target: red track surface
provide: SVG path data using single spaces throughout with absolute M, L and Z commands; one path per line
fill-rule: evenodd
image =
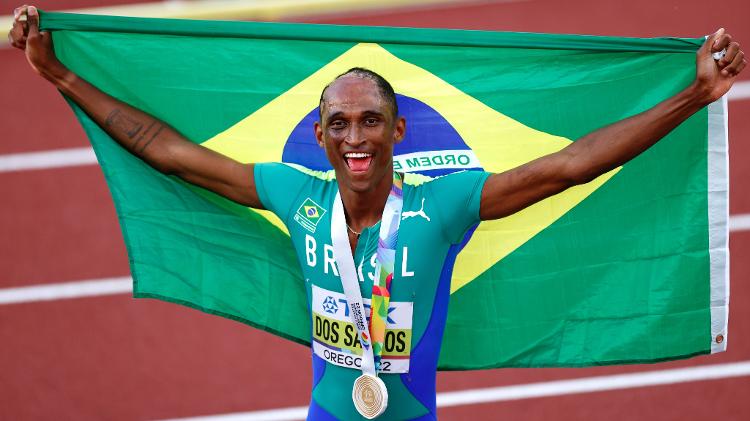
M 0 306 L 0 420 L 39 419 L 147 419 L 190 416 L 304 405 L 310 393 L 309 354 L 306 349 L 231 321 L 153 300 L 134 300 L 124 295 Z M 98 166 L 0 174 L 0 234 L 0 288 L 127 275 L 127 258 L 111 201 Z M 315 22 L 602 34 L 636 36 L 699 36 L 723 25 L 746 44 L 750 43 L 750 4 L 745 0 L 734 0 L 715 5 L 693 0 L 653 3 L 642 0 L 624 2 L 580 1 L 563 3 L 550 0 L 492 4 L 487 3 L 357 17 L 339 16 L 316 18 Z M 682 420 L 720 418 L 724 420 L 750 420 L 750 408 L 741 400 L 750 394 L 750 377 L 735 379 L 440 409 L 442 419 L 649 419 Z M 56 91 L 31 73 L 20 53 L 0 48 L 0 121 L 4 131 L 0 154 L 83 146 L 87 144 L 81 129 Z M 746 335 L 750 318 L 750 285 L 744 282 L 750 275 L 750 231 L 732 234 L 732 300 L 728 353 L 659 365 L 577 369 L 525 369 L 440 373 L 438 389 L 444 391 L 727 362 L 750 360 L 750 339 Z M 731 194 L 731 214 L 750 213 L 750 195 L 741 180 L 750 177 L 750 147 L 745 141 L 750 133 L 750 99 L 730 105 Z M 89 6 L 96 2 L 70 0 L 46 3 L 56 7 Z M 742 78 L 750 79 L 750 70 Z

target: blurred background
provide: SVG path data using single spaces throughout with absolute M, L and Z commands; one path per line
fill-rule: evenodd
M 66 103 L 56 90 L 30 70 L 22 54 L 8 46 L 5 35 L 11 24 L 12 12 L 22 1 L 0 0 L 0 169 L 0 420 L 140 420 L 189 418 L 261 420 L 304 419 L 311 384 L 309 349 L 231 321 L 172 304 L 131 298 L 128 259 L 109 192 L 83 132 Z M 663 420 L 750 420 L 750 406 L 743 400 L 750 396 L 750 284 L 750 188 L 746 183 L 750 169 L 744 158 L 750 156 L 750 71 L 746 70 L 729 95 L 732 285 L 728 352 L 663 364 L 577 369 L 516 369 L 439 373 L 438 415 L 443 419 L 581 420 L 620 419 Z M 586 34 L 644 37 L 666 36 L 699 37 L 724 27 L 749 49 L 750 43 L 750 4 L 747 0 L 705 1 L 592 0 L 410 1 L 303 0 L 255 1 L 39 0 L 33 3 L 42 9 L 139 16 L 256 20 Z

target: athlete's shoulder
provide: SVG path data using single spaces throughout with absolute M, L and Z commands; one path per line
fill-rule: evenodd
M 297 209 L 299 200 L 310 198 L 319 201 L 333 188 L 335 177 L 333 171 L 317 171 L 296 164 L 278 163 L 265 163 L 255 164 L 255 184 L 258 195 L 265 208 L 272 211 L 286 223 L 288 218 L 292 213 L 291 208 Z
M 273 162 L 271 163 L 260 163 L 255 165 L 260 168 L 265 172 L 279 176 L 285 176 L 311 178 L 323 181 L 331 181 L 335 180 L 335 174 L 334 170 L 323 171 L 311 169 L 298 164 L 282 162 Z
M 464 170 L 436 177 L 413 174 L 406 174 L 404 181 L 404 211 L 402 215 L 403 219 L 414 217 L 414 222 L 427 222 L 443 231 L 445 239 L 452 244 L 459 243 L 468 228 L 479 222 L 479 211 L 482 188 L 489 174 L 483 171 L 469 170 Z
M 430 182 L 436 178 L 420 174 L 407 172 L 408 173 L 404 173 L 404 181 L 403 179 L 404 184 L 409 186 L 416 187 L 423 185 Z
M 450 186 L 459 185 L 475 180 L 482 180 L 488 176 L 489 174 L 483 171 L 478 171 L 462 170 L 443 175 L 432 177 L 416 173 L 405 173 L 404 178 L 404 184 L 413 187 L 421 187 L 426 186 L 440 188 L 450 188 Z

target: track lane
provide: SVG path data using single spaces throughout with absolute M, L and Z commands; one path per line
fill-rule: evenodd
M 750 406 L 741 404 L 742 396 L 747 396 L 750 391 L 750 377 L 671 385 L 662 387 L 653 387 L 562 396 L 495 403 L 470 406 L 438 409 L 438 415 L 441 420 L 512 420 L 517 421 L 558 420 L 639 420 L 684 421 L 720 419 L 730 421 L 747 420 L 750 416 Z
M 31 70 L 23 54 L 15 48 L 0 49 L 0 93 L 0 108 L 2 112 L 0 119 L 3 129 L 3 141 L 0 141 L 0 154 L 16 153 L 74 147 L 89 146 L 84 133 L 67 103 L 56 89 Z
M 490 1 L 478 1 L 467 4 L 436 6 L 430 9 L 401 10 L 350 16 L 342 15 L 317 16 L 313 15 L 288 19 L 300 22 L 348 24 L 355 25 L 425 27 L 528 32 L 567 33 L 613 36 L 652 37 L 698 37 L 711 33 L 722 25 L 739 40 L 747 40 L 750 35 L 750 28 L 746 23 L 750 10 L 750 4 L 742 0 L 724 0 L 720 7 L 711 7 L 698 0 L 657 2 L 646 0 L 630 0 L 626 2 L 589 0 L 561 3 L 556 0 L 527 0 L 518 2 Z M 747 74 L 742 79 L 750 79 Z
M 310 392 L 309 349 L 231 321 L 155 300 L 135 300 L 125 295 L 117 296 L 0 306 L 0 341 L 2 348 L 0 362 L 2 400 L 0 419 L 49 419 L 52 414 L 64 414 L 67 419 L 93 419 L 126 420 L 163 418 L 302 404 Z
M 729 155 L 730 163 L 729 167 L 730 177 L 730 214 L 750 212 L 750 189 L 746 183 L 750 178 L 750 165 L 747 160 L 750 156 L 750 98 L 739 101 L 731 101 L 729 107 L 729 136 L 730 140 L 729 147 Z
M 129 273 L 128 259 L 114 207 L 100 168 L 96 166 L 66 168 L 62 170 L 46 170 L 6 173 L 0 173 L 0 197 L 4 198 L 0 211 L 0 259 L 4 273 L 0 278 L 0 288 L 58 282 L 62 280 L 71 280 L 118 276 Z
M 13 419 L 48 419 L 53 414 L 63 414 L 72 419 L 142 419 L 211 414 L 304 404 L 309 392 L 308 351 L 237 323 L 151 300 L 132 301 L 120 296 L 0 307 L 0 393 L 3 397 L 0 418 L 11 413 Z M 647 36 L 665 34 L 692 35 L 719 20 L 741 39 L 750 39 L 737 25 L 748 6 L 734 0 L 714 9 L 699 1 L 688 4 L 630 2 L 622 6 L 600 4 L 587 0 L 566 6 L 548 1 L 531 1 L 526 4 L 492 5 L 374 16 L 360 21 L 370 24 L 394 24 L 409 18 L 408 26 L 461 26 L 466 28 L 578 32 Z M 602 419 L 704 419 L 718 415 L 728 420 L 748 418 L 742 397 L 747 395 L 747 383 L 736 379 L 685 385 L 475 406 L 440 410 L 442 419 Z M 35 225 L 20 223 L 29 242 L 19 244 L 31 252 L 35 259 L 19 258 L 29 272 L 16 274 L 15 285 L 27 285 L 37 275 L 43 283 L 123 274 L 117 262 L 127 270 L 126 256 L 111 243 L 113 235 L 122 244 L 108 195 L 100 176 L 91 196 L 110 205 L 109 212 L 96 204 L 58 209 L 58 205 L 77 198 L 68 188 L 60 188 L 59 200 L 36 205 L 47 210 L 36 214 L 27 200 L 4 202 L 0 212 L 12 207 L 16 212 L 4 214 L 23 222 L 28 211 L 42 219 Z M 4 87 L 0 103 L 4 111 L 14 106 L 26 110 L 0 119 L 10 138 L 23 141 L 0 142 L 0 153 L 82 146 L 86 143 L 66 104 L 36 76 L 29 77 L 22 57 L 5 56 L 6 50 L 0 50 L 0 87 Z M 652 366 L 648 369 L 741 359 L 750 348 L 739 332 L 746 332 L 748 292 L 736 280 L 747 279 L 750 269 L 743 258 L 749 254 L 747 234 L 735 234 L 730 241 L 733 259 L 729 351 L 721 355 Z M 521 383 L 636 370 L 637 365 L 617 368 L 514 370 L 439 374 L 439 390 Z M 733 105 L 730 109 L 733 157 L 749 156 L 743 143 L 736 146 L 736 139 L 747 139 L 749 115 Z M 742 184 L 748 167 L 734 157 L 730 173 L 733 181 L 732 212 L 750 212 Z M 274 357 L 287 352 L 298 352 L 287 361 L 302 370 L 291 375 L 275 370 L 267 360 L 260 366 L 251 363 L 252 354 Z M 101 236 L 69 227 L 83 219 L 97 221 L 100 213 L 111 212 L 109 221 L 101 220 Z M 94 275 L 82 275 L 77 269 L 87 270 L 70 250 L 75 248 L 101 262 Z M 15 188 L 42 194 L 40 181 L 12 178 Z M 40 175 L 63 185 L 73 168 Z M 29 110 L 45 115 L 45 124 L 23 122 Z M 9 267 L 5 252 L 16 248 L 15 244 L 0 242 L 4 269 Z M 82 177 L 77 190 L 92 190 L 92 185 Z M 0 189 L 4 189 L 10 179 L 0 176 Z M 67 271 L 72 275 L 66 279 L 56 276 Z M 336 17 L 338 23 L 353 23 L 342 17 Z M 57 270 L 45 271 L 46 264 L 54 265 Z M 21 60 L 17 67 L 5 59 Z M 3 232 L 15 224 L 0 225 Z M 736 9 L 730 16 L 725 13 L 731 6 Z M 61 212 L 69 217 L 49 216 Z

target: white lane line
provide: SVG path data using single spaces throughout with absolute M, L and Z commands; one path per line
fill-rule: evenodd
M 73 282 L 36 285 L 24 287 L 0 288 L 0 305 L 75 298 L 119 294 L 132 292 L 132 280 L 129 276 L 121 277 L 89 280 Z M 729 231 L 734 232 L 750 230 L 750 214 L 738 214 L 729 217 Z
M 748 376 L 750 375 L 750 361 L 743 362 L 700 366 L 684 368 L 641 372 L 545 382 L 443 393 L 438 394 L 438 407 L 445 407 L 534 398 L 605 391 L 617 390 L 650 386 L 654 386 Z
M 750 81 L 744 81 L 740 82 L 736 82 L 730 90 L 728 96 L 728 100 L 732 101 L 735 100 L 741 100 L 750 98 Z
M 182 418 L 167 420 L 165 421 L 287 421 L 306 420 L 308 407 L 304 406 L 291 407 L 276 409 L 257 411 L 216 415 Z
M 72 282 L 51 284 L 12 288 L 0 289 L 0 305 L 5 304 L 13 304 L 54 300 L 128 293 L 132 291 L 132 278 L 128 276 L 123 277 L 111 278 Z
M 641 372 L 535 383 L 437 393 L 437 407 L 448 407 L 556 396 L 655 386 L 738 377 L 750 376 L 750 360 L 742 362 L 699 366 L 695 367 Z M 267 410 L 175 419 L 171 421 L 282 421 L 301 420 L 306 417 L 307 407 L 299 406 Z
M 750 214 L 739 214 L 730 216 L 728 224 L 730 232 L 750 230 Z
M 37 152 L 23 153 L 0 155 L 0 173 L 5 172 L 55 168 L 96 164 L 97 162 L 93 149 L 90 147 L 50 150 Z

